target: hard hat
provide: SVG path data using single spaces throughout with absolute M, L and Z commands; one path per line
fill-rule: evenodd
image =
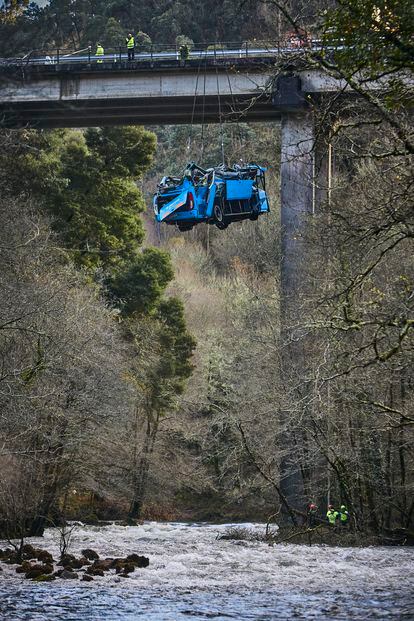
M 341 505 L 341 510 L 346 510 L 346 506 L 345 505 Z
M 333 505 L 328 505 L 328 509 L 333 509 Z
M 316 505 L 312 503 L 311 503 L 309 507 L 311 509 L 312 509 L 316 508 Z

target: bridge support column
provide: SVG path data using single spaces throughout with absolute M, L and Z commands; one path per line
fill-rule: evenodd
M 308 226 L 319 204 L 329 196 L 328 181 L 330 177 L 330 161 L 325 148 L 316 140 L 313 113 L 304 111 L 287 112 L 282 116 L 281 133 L 281 236 L 280 313 L 281 328 L 280 335 L 281 422 L 280 443 L 281 447 L 280 478 L 281 490 L 290 505 L 303 510 L 309 493 L 303 473 L 304 456 L 297 453 L 306 442 L 306 413 L 312 389 L 311 376 L 312 352 L 312 343 L 303 326 L 313 295 L 314 285 L 312 246 L 307 239 Z M 299 431 L 296 424 L 298 420 L 303 420 L 303 427 Z

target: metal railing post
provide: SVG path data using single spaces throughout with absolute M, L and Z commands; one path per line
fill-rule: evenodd
M 214 61 L 216 64 L 216 43 L 214 43 Z
M 120 64 L 122 60 L 122 49 L 120 45 L 119 47 L 119 60 Z
M 248 42 L 246 39 L 246 57 L 248 57 Z
M 57 59 L 57 64 L 59 64 L 60 56 L 60 51 L 58 47 L 57 49 L 56 57 Z
M 150 55 L 151 59 L 151 62 L 153 62 L 153 44 L 151 43 L 150 53 L 151 57 Z
M 88 62 L 90 65 L 91 59 L 91 46 L 88 46 Z

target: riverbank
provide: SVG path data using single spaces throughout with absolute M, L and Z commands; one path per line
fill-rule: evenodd
M 265 542 L 271 545 L 289 543 L 305 545 L 325 545 L 337 547 L 395 546 L 414 546 L 414 533 L 404 529 L 396 529 L 377 535 L 367 532 L 353 530 L 339 525 L 333 528 L 328 525 L 321 524 L 311 528 L 304 526 L 280 526 L 275 527 L 268 524 L 261 532 L 247 528 L 241 525 L 234 525 L 219 537 L 224 540 L 255 541 Z

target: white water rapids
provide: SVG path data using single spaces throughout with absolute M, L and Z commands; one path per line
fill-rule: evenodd
M 126 580 L 111 572 L 90 582 L 58 580 L 48 583 L 34 583 L 15 573 L 15 567 L 2 564 L 3 569 L 0 573 L 0 618 L 9 621 L 106 621 L 143 619 L 148 621 L 221 620 L 326 619 L 414 619 L 414 549 L 397 547 L 339 548 L 285 544 L 271 546 L 257 542 L 217 540 L 217 536 L 228 528 L 224 525 L 197 525 L 149 522 L 137 527 L 110 526 L 100 527 L 79 526 L 74 534 L 69 552 L 79 556 L 82 548 L 94 548 L 102 557 L 123 557 L 134 552 L 148 556 L 150 560 L 149 568 L 135 570 Z M 49 528 L 43 538 L 33 538 L 26 541 L 52 552 L 55 558 L 59 558 L 59 531 Z M 253 527 L 263 530 L 263 524 Z

